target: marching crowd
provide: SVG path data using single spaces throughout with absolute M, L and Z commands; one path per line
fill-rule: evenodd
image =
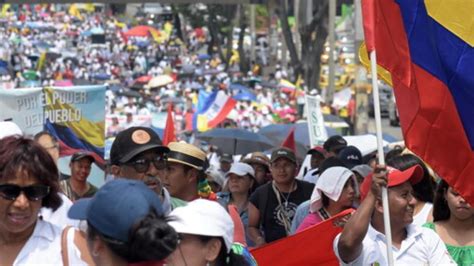
M 71 177 L 64 177 L 58 171 L 56 165 L 58 146 L 51 134 L 40 133 L 33 140 L 21 135 L 21 130 L 11 122 L 3 122 L 0 144 L 0 198 L 3 214 L 0 224 L 0 257 L 5 265 L 55 264 L 74 265 L 133 265 L 139 262 L 143 265 L 257 265 L 249 250 L 305 230 L 347 209 L 356 209 L 351 215 L 342 219 L 344 230 L 334 241 L 334 252 L 341 263 L 350 265 L 387 264 L 381 195 L 381 187 L 387 186 L 395 264 L 471 265 L 473 261 L 474 209 L 443 180 L 435 181 L 433 173 L 417 156 L 400 149 L 390 151 L 386 156 L 387 166 L 376 165 L 376 157 L 365 163 L 356 148 L 348 145 L 340 135 L 329 138 L 322 147 L 316 147 L 308 151 L 311 161 L 311 170 L 307 171 L 304 181 L 295 178 L 300 163 L 292 150 L 284 147 L 276 147 L 269 158 L 259 151 L 234 161 L 232 156 L 221 154 L 219 170 L 209 165 L 208 154 L 194 145 L 183 142 L 171 142 L 165 147 L 156 133 L 148 127 L 132 127 L 120 132 L 113 143 L 107 170 L 114 178 L 98 189 L 86 181 L 94 158 L 84 151 L 71 156 Z

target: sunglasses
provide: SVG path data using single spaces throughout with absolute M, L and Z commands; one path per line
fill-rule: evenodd
M 38 201 L 42 199 L 48 195 L 50 191 L 50 187 L 45 185 L 34 185 L 22 187 L 17 185 L 9 184 L 0 185 L 0 197 L 1 197 L 7 200 L 15 200 L 19 196 L 22 191 L 27 198 L 27 199 L 31 201 Z
M 167 165 L 167 158 L 165 157 L 159 157 L 152 159 L 148 159 L 142 158 L 144 159 L 138 159 L 134 161 L 126 163 L 126 165 L 129 165 L 133 167 L 137 172 L 142 173 L 146 172 L 149 169 L 150 163 L 154 163 L 153 164 L 158 170 L 162 170 L 166 169 Z

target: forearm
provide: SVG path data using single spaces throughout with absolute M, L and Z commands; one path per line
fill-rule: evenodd
M 375 196 L 371 193 L 369 193 L 366 198 L 359 207 L 356 212 L 353 213 L 352 216 L 346 224 L 340 237 L 338 244 L 338 250 L 340 257 L 343 261 L 348 262 L 352 261 L 357 258 L 360 254 L 362 250 L 362 242 L 367 232 L 371 217 L 374 210 L 375 200 Z
M 263 245 L 266 243 L 264 238 L 259 229 L 256 227 L 249 226 L 248 229 L 249 236 L 251 240 L 255 243 L 256 247 Z

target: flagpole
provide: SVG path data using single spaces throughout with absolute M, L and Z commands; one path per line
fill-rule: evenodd
M 379 164 L 385 165 L 385 162 L 383 148 L 382 129 L 380 108 L 379 93 L 378 82 L 376 56 L 376 51 L 372 50 L 370 53 L 372 80 L 373 95 L 374 109 L 375 114 L 374 114 L 376 126 L 377 145 L 378 155 Z M 388 264 L 392 266 L 394 265 L 393 255 L 392 248 L 392 238 L 390 222 L 388 195 L 387 187 L 382 187 L 382 192 L 383 214 L 385 234 L 387 242 L 387 252 Z

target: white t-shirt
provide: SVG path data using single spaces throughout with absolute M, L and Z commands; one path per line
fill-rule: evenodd
M 63 265 L 61 250 L 61 236 L 62 230 L 58 227 L 48 222 L 38 219 L 33 234 L 27 241 L 14 261 L 13 266 L 25 265 Z M 69 237 L 68 233 L 68 251 L 74 250 L 74 252 L 69 252 L 68 256 L 70 265 L 79 266 L 88 265 L 80 259 L 79 253 L 73 244 L 73 237 Z
M 433 230 L 411 224 L 407 226 L 407 238 L 402 241 L 400 250 L 392 246 L 394 263 L 396 265 L 456 265 L 449 254 L 444 243 L 440 238 Z M 369 225 L 368 231 L 363 241 L 363 248 L 361 254 L 353 261 L 349 263 L 344 263 L 340 258 L 337 247 L 341 233 L 334 239 L 333 246 L 334 251 L 339 260 L 340 265 L 372 265 L 377 262 L 379 266 L 388 265 L 386 250 L 386 240 L 385 235 L 379 232 Z
M 39 214 L 43 220 L 51 223 L 63 229 L 65 226 L 72 226 L 77 228 L 79 224 L 79 220 L 73 220 L 68 218 L 67 214 L 72 204 L 71 200 L 66 196 L 62 193 L 58 193 L 63 201 L 62 205 L 55 211 L 53 212 L 51 208 L 42 207 Z
M 415 224 L 419 226 L 421 226 L 427 222 L 429 214 L 433 207 L 433 204 L 428 202 L 426 202 L 423 207 L 418 214 L 414 215 L 413 220 L 413 224 Z

